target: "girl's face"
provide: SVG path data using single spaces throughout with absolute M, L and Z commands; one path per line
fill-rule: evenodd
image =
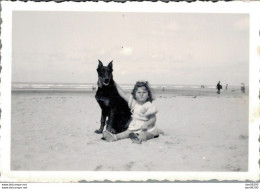
M 137 102 L 141 103 L 145 103 L 147 101 L 148 97 L 148 92 L 145 87 L 138 87 L 138 88 L 135 94 Z

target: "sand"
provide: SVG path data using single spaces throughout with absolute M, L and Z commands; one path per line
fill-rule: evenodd
M 165 92 L 157 93 L 155 103 L 159 110 L 157 117 L 157 126 L 166 133 L 158 138 L 150 140 L 141 144 L 134 144 L 128 139 L 110 143 L 102 140 L 100 135 L 93 133 L 99 126 L 101 111 L 94 97 L 95 93 L 57 93 L 50 92 L 44 93 L 16 92 L 12 93 L 11 148 L 11 170 L 28 171 L 228 171 L 247 171 L 248 167 L 248 94 L 243 94 L 239 91 L 225 92 L 219 95 L 214 91 L 205 93 L 175 93 Z

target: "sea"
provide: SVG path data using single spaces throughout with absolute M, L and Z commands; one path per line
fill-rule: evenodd
M 97 84 L 93 83 L 12 83 L 11 88 L 12 88 L 12 92 L 91 92 L 95 92 L 98 88 Z M 176 93 L 186 91 L 194 91 L 215 92 L 216 90 L 216 85 L 170 85 L 156 84 L 150 86 L 153 91 L 157 93 L 161 93 L 161 92 L 165 93 L 169 92 L 170 93 Z M 133 90 L 134 84 L 120 84 L 120 86 L 124 91 L 129 92 Z M 222 91 L 228 90 L 233 92 L 241 90 L 241 86 L 230 86 L 226 89 L 224 85 Z

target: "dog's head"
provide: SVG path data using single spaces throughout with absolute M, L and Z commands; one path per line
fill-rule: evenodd
M 98 79 L 98 87 L 100 87 L 101 88 L 104 84 L 104 86 L 108 86 L 113 79 L 113 74 L 112 76 L 113 68 L 113 61 L 112 61 L 107 65 L 109 66 L 103 66 L 103 63 L 99 60 L 98 59 L 99 63 L 98 68 L 97 67 Z

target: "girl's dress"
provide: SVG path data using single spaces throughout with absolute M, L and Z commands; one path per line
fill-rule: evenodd
M 135 99 L 131 96 L 128 102 L 129 107 L 131 110 L 132 116 L 132 120 L 129 125 L 128 130 L 138 133 L 141 131 L 141 126 L 148 120 L 148 116 L 154 114 L 156 114 L 158 111 L 155 105 L 148 101 L 141 105 L 137 103 Z M 155 126 L 148 127 L 147 132 L 156 133 L 156 126 L 154 125 Z

